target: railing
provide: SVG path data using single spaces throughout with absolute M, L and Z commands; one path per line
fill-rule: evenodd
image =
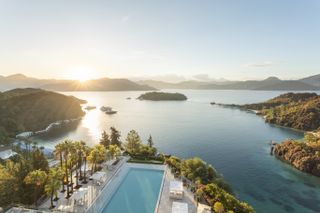
M 167 164 L 165 167 L 165 171 L 163 177 L 161 186 L 161 190 L 159 194 L 158 199 L 155 210 L 155 211 L 153 212 L 158 213 L 159 209 L 159 206 L 160 204 L 163 191 L 164 183 L 166 178 L 167 172 L 167 168 L 168 170 Z
M 113 190 L 108 191 L 109 193 L 108 192 L 105 197 L 101 195 L 104 193 L 102 193 L 107 185 L 111 183 L 111 182 L 118 174 L 121 170 L 123 165 L 126 161 L 126 158 L 123 158 L 123 159 L 114 172 L 114 174 L 103 184 L 99 190 L 99 191 L 95 198 L 91 201 L 90 205 L 86 208 L 85 212 L 90 213 L 90 212 L 95 213 L 96 213 L 100 212 L 102 208 L 105 203 L 100 199 L 103 199 L 103 201 L 109 199 L 106 196 L 109 196 L 113 194 L 114 193 L 110 193 L 112 191 L 113 192 Z

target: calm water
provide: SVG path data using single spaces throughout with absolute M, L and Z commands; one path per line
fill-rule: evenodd
M 130 169 L 127 175 L 107 205 L 103 210 L 102 213 L 150 213 L 154 212 L 158 198 L 159 193 L 163 175 L 163 171 L 144 169 Z
M 287 138 L 303 138 L 302 133 L 295 131 L 266 124 L 261 118 L 253 114 L 238 110 L 209 105 L 209 102 L 213 101 L 221 103 L 252 103 L 266 100 L 280 94 L 280 92 L 246 91 L 200 91 L 186 90 L 181 92 L 187 95 L 190 100 L 183 102 L 163 102 L 141 101 L 135 99 L 142 92 L 70 92 L 65 94 L 72 95 L 87 100 L 90 105 L 95 105 L 99 108 L 103 105 L 112 107 L 119 112 L 114 115 L 106 115 L 98 109 L 88 112 L 76 130 L 50 139 L 37 138 L 38 142 L 52 148 L 55 143 L 67 137 L 71 139 L 81 139 L 86 141 L 90 144 L 98 143 L 101 131 L 113 126 L 122 131 L 122 140 L 131 129 L 138 130 L 144 142 L 151 133 L 156 145 L 160 151 L 176 155 L 185 158 L 195 156 L 199 156 L 214 166 L 232 186 L 238 197 L 254 206 L 257 212 L 269 213 L 274 212 L 280 213 L 285 212 L 320 212 L 320 179 L 300 172 L 281 162 L 269 155 L 269 147 L 267 143 L 271 140 L 281 141 Z M 125 99 L 132 96 L 131 100 Z

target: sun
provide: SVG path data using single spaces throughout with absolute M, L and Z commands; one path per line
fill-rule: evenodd
M 71 69 L 68 75 L 69 78 L 72 79 L 79 81 L 80 83 L 84 83 L 89 80 L 92 79 L 92 74 L 91 76 L 92 71 L 91 69 L 83 67 L 76 67 Z

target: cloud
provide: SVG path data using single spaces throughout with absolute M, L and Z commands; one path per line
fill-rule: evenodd
M 278 64 L 278 63 L 270 61 L 266 61 L 262 62 L 250 63 L 243 65 L 246 67 L 268 67 L 273 66 L 277 64 Z
M 193 78 L 198 80 L 207 81 L 211 80 L 209 76 L 210 75 L 203 73 L 205 74 L 199 74 L 191 76 L 193 77 Z

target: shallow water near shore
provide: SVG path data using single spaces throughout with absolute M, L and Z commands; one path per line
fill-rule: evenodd
M 98 106 L 95 110 L 88 111 L 76 129 L 62 134 L 44 138 L 36 137 L 35 140 L 41 145 L 52 148 L 57 143 L 65 138 L 85 141 L 91 145 L 98 143 L 102 130 L 108 130 L 109 127 L 114 126 L 122 132 L 122 141 L 131 129 L 137 130 L 144 142 L 151 134 L 159 151 L 185 158 L 189 157 L 198 156 L 214 166 L 230 184 L 239 198 L 251 204 L 257 212 L 267 213 L 274 212 L 280 213 L 289 212 L 320 212 L 320 178 L 315 177 L 305 174 L 278 160 L 269 154 L 270 148 L 268 144 L 270 140 L 281 141 L 287 138 L 302 138 L 304 133 L 290 129 L 278 127 L 265 123 L 263 119 L 255 114 L 239 110 L 210 105 L 211 102 L 231 104 L 232 103 L 239 104 L 261 102 L 285 92 L 265 91 L 243 91 L 173 90 L 182 93 L 188 97 L 188 101 L 176 102 L 163 102 L 141 101 L 136 99 L 142 92 L 67 92 L 63 94 L 71 95 L 87 100 L 89 105 Z M 110 106 L 119 112 L 113 115 L 106 115 L 98 109 L 102 106 Z M 129 96 L 132 100 L 126 100 Z

